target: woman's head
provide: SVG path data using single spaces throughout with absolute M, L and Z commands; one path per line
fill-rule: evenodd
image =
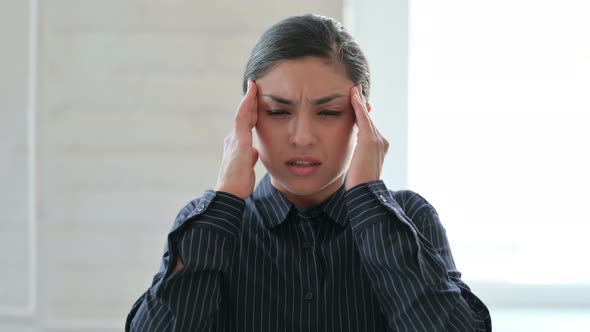
M 271 176 L 272 184 L 290 200 L 301 207 L 308 207 L 319 203 L 335 192 L 343 183 L 356 143 L 354 110 L 351 103 L 352 87 L 363 85 L 364 96 L 368 95 L 369 78 L 367 62 L 358 46 L 340 24 L 328 18 L 312 15 L 287 18 L 265 32 L 253 52 L 246 71 L 245 79 L 255 80 L 258 91 L 258 116 L 256 131 L 259 141 L 259 157 Z
M 370 92 L 370 78 L 368 62 L 359 45 L 340 23 L 330 18 L 313 14 L 306 15 L 289 17 L 275 24 L 265 31 L 251 53 L 243 78 L 243 92 L 246 92 L 248 80 L 257 80 L 266 74 L 280 61 L 297 59 L 305 57 L 316 57 L 330 63 L 341 63 L 346 70 L 346 74 L 351 81 L 362 86 L 363 94 L 367 100 Z

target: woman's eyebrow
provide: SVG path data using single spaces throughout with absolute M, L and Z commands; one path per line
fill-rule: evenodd
M 311 102 L 314 105 L 319 105 L 327 103 L 335 99 L 342 97 L 346 96 L 345 95 L 336 93 L 338 94 L 333 94 L 328 96 L 316 99 Z M 262 96 L 267 97 L 268 97 L 272 99 L 278 103 L 288 105 L 293 105 L 294 103 L 293 101 L 283 98 L 269 94 L 265 94 Z

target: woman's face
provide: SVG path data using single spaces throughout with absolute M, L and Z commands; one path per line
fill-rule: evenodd
M 299 207 L 306 208 L 320 203 L 336 191 L 343 183 L 356 141 L 355 118 L 350 99 L 350 92 L 354 84 L 347 76 L 342 65 L 327 64 L 322 60 L 313 56 L 300 59 L 281 61 L 269 73 L 257 80 L 259 111 L 256 129 L 259 140 L 260 159 L 270 174 L 273 186 Z

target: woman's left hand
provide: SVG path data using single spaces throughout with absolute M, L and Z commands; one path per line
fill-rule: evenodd
M 351 99 L 351 103 L 354 109 L 358 129 L 357 140 L 357 144 L 354 151 L 345 184 L 345 189 L 348 190 L 358 185 L 380 179 L 384 159 L 390 143 L 380 134 L 375 125 L 369 116 L 370 105 L 368 106 L 362 94 L 361 84 L 352 88 L 350 93 Z

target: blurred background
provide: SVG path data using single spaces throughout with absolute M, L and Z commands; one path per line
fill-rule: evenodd
M 158 269 L 166 235 L 181 207 L 215 185 L 223 144 L 241 95 L 241 80 L 248 56 L 262 31 L 286 16 L 311 12 L 331 16 L 344 23 L 365 50 L 371 64 L 373 119 L 392 144 L 383 175 L 390 189 L 414 189 L 431 202 L 439 212 L 464 279 L 490 308 L 494 331 L 590 331 L 589 197 L 590 37 L 590 4 L 584 0 L 536 1 L 424 0 L 218 1 L 170 0 L 0 0 L 0 331 L 14 332 L 43 331 L 121 331 L 130 307 L 150 283 Z M 265 171 L 257 166 L 258 179 Z

